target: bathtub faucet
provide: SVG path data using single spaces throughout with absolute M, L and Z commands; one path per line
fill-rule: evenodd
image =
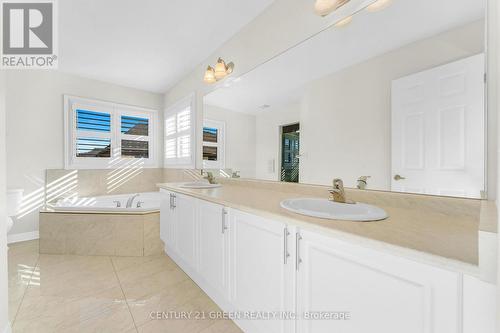
M 133 203 L 134 199 L 140 195 L 141 194 L 134 194 L 134 195 L 130 197 L 127 201 L 126 206 L 126 208 L 131 208 Z

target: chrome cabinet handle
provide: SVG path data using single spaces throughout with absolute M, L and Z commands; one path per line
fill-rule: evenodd
M 171 193 L 169 194 L 170 198 L 170 209 L 173 209 L 173 194 Z
M 222 208 L 222 234 L 224 234 L 227 229 L 226 222 L 225 222 L 227 214 L 227 212 L 226 208 Z
M 172 194 L 172 208 L 175 209 L 176 207 L 176 194 Z
M 300 257 L 300 240 L 302 239 L 301 235 L 297 232 L 296 235 L 296 268 L 297 272 L 299 270 L 299 266 L 302 261 Z
M 404 180 L 407 178 L 400 176 L 402 175 L 397 174 L 394 176 L 394 180 L 397 181 Z
M 290 234 L 286 226 L 284 229 L 284 263 L 286 266 L 288 259 L 288 258 L 290 255 L 288 251 L 288 237 Z

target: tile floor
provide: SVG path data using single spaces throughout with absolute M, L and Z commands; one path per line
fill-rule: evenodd
M 185 311 L 201 312 L 220 311 L 218 307 L 168 256 L 140 257 L 81 256 L 61 255 L 38 255 L 38 241 L 11 244 L 8 255 L 9 263 L 9 314 L 14 332 L 66 332 L 126 332 L 167 332 L 178 333 L 201 332 L 225 333 L 242 332 L 231 320 L 197 319 L 181 319 L 159 320 L 151 318 L 151 313 L 175 311 L 177 313 Z

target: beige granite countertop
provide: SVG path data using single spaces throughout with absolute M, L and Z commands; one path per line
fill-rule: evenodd
M 328 187 L 323 186 L 254 181 L 249 180 L 223 181 L 223 187 L 211 189 L 189 189 L 181 188 L 182 183 L 170 183 L 158 184 L 158 187 L 209 201 L 265 217 L 277 219 L 304 229 L 317 231 L 335 237 L 355 241 L 364 246 L 373 247 L 422 262 L 434 264 L 470 274 L 478 274 L 478 235 L 480 228 L 483 224 L 487 232 L 496 232 L 496 208 L 494 204 L 479 200 L 452 198 L 384 192 L 346 189 L 348 197 L 353 200 L 376 205 L 386 210 L 389 216 L 386 220 L 374 222 L 357 222 L 321 219 L 292 213 L 282 208 L 279 203 L 284 199 L 302 197 L 328 197 Z M 481 218 L 488 220 L 481 224 Z

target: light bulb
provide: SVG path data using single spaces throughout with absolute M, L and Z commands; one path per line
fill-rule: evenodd
M 205 70 L 204 81 L 206 83 L 210 83 L 208 84 L 214 83 L 216 82 L 216 78 L 215 76 L 214 69 L 210 66 L 208 66 L 206 72 Z
M 227 75 L 227 68 L 225 62 L 220 58 L 219 58 L 215 67 L 215 77 L 218 81 L 219 80 L 223 78 Z
M 370 12 L 376 12 L 384 9 L 390 5 L 392 1 L 393 0 L 377 0 L 377 1 L 366 7 L 366 10 Z
M 335 10 L 340 0 L 316 0 L 314 7 L 315 13 L 321 16 L 325 16 L 329 14 Z
M 341 20 L 336 23 L 335 24 L 336 27 L 343 27 L 349 24 L 353 21 L 353 16 L 351 15 Z

